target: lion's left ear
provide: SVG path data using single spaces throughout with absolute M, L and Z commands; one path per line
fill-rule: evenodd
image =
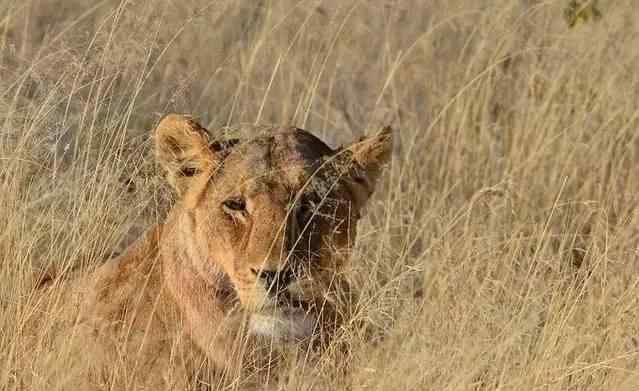
M 183 194 L 194 178 L 214 167 L 218 160 L 216 153 L 209 148 L 210 138 L 209 132 L 188 116 L 171 114 L 161 120 L 154 132 L 156 156 L 156 160 L 165 170 L 167 180 L 174 188 L 178 194 Z
M 359 205 L 363 206 L 375 189 L 375 185 L 380 175 L 385 164 L 388 163 L 392 155 L 393 145 L 392 127 L 386 126 L 381 132 L 376 135 L 364 138 L 357 142 L 341 149 L 350 152 L 353 164 L 349 174 L 351 181 L 355 186 Z

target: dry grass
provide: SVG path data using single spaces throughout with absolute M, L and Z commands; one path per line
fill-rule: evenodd
M 399 140 L 393 163 L 362 224 L 353 268 L 364 293 L 359 312 L 384 335 L 372 345 L 352 334 L 351 372 L 344 376 L 330 363 L 291 377 L 289 389 L 420 390 L 634 390 L 639 388 L 639 215 L 639 139 L 637 135 L 639 108 L 639 10 L 633 0 L 599 3 L 601 15 L 568 28 L 562 13 L 569 1 L 503 0 L 283 1 L 162 1 L 0 0 L 0 293 L 0 383 L 7 389 L 32 389 L 47 373 L 16 373 L 17 362 L 26 368 L 42 350 L 26 350 L 19 340 L 24 321 L 34 309 L 33 289 L 38 274 L 89 270 L 123 248 L 145 227 L 160 218 L 169 200 L 148 153 L 148 133 L 163 113 L 192 112 L 211 128 L 231 123 L 290 123 L 313 131 L 335 145 L 376 130 L 381 123 L 393 123 Z

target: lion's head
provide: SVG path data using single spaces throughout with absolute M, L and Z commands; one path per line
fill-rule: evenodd
M 382 165 L 390 158 L 393 137 L 389 128 L 374 136 L 335 151 L 306 131 L 294 128 L 270 129 L 247 137 L 233 138 L 225 130 L 213 135 L 188 117 L 171 114 L 162 120 L 155 131 L 156 157 L 178 195 L 178 199 L 167 220 L 165 236 L 169 236 L 171 250 L 183 259 L 187 259 L 201 277 L 212 282 L 222 274 L 229 280 L 242 307 L 250 311 L 261 311 L 295 302 L 300 296 L 298 281 L 310 276 L 339 271 L 344 265 L 355 239 L 357 222 L 364 204 L 372 193 Z

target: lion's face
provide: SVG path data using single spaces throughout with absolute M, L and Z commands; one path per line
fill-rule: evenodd
M 390 155 L 391 139 L 389 131 L 335 152 L 321 141 L 305 131 L 293 128 L 273 130 L 247 139 L 217 140 L 197 124 L 181 116 L 169 116 L 162 120 L 156 131 L 157 158 L 167 171 L 167 177 L 180 196 L 169 217 L 172 244 L 203 278 L 214 280 L 222 273 L 229 280 L 243 308 L 254 311 L 297 304 L 305 299 L 301 282 L 339 271 L 347 258 L 356 234 L 356 226 L 360 211 L 372 191 L 381 166 Z

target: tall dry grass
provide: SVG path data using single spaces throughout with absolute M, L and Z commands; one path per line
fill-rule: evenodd
M 376 130 L 380 124 L 391 123 L 398 129 L 394 160 L 362 223 L 352 270 L 363 293 L 358 314 L 378 330 L 372 343 L 353 334 L 349 374 L 343 374 L 330 362 L 290 374 L 289 389 L 425 390 L 636 390 L 639 386 L 639 217 L 635 211 L 639 200 L 639 78 L 639 9 L 633 0 L 598 3 L 602 17 L 583 20 L 570 29 L 563 14 L 569 1 L 504 0 L 282 1 L 160 1 L 0 0 L 0 350 L 0 384 L 7 389 L 32 389 L 51 373 L 19 373 L 47 348 L 26 349 L 21 340 L 25 320 L 35 310 L 37 278 L 86 272 L 121 250 L 147 226 L 160 219 L 171 201 L 149 155 L 149 132 L 165 112 L 193 112 L 210 128 L 235 123 L 290 123 L 310 130 L 335 145 Z

